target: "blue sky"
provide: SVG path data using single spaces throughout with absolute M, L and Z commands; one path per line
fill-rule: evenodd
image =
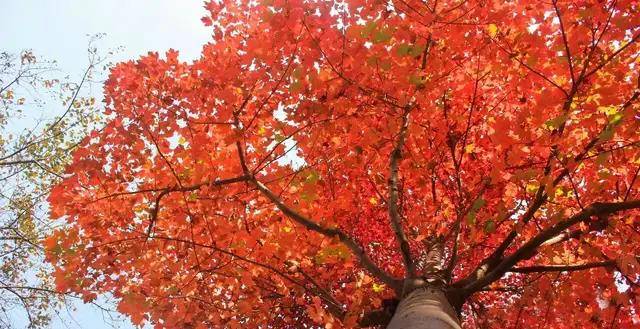
M 180 58 L 186 60 L 198 58 L 202 45 L 210 40 L 210 31 L 202 25 L 200 18 L 204 15 L 203 2 L 199 0 L 0 0 L 0 50 L 16 53 L 26 49 L 32 49 L 36 55 L 44 59 L 57 61 L 60 71 L 69 75 L 72 81 L 79 80 L 88 63 L 87 55 L 88 35 L 103 33 L 107 34 L 95 44 L 100 52 L 105 53 L 113 49 L 120 48 L 109 60 L 113 62 L 136 58 L 150 51 L 164 52 L 170 48 L 180 51 Z M 93 307 L 77 305 L 76 311 L 61 310 L 52 324 L 52 328 L 73 328 L 92 329 L 113 328 L 105 322 L 100 311 Z M 53 104 L 47 110 L 53 114 L 61 108 L 57 104 Z M 133 328 L 126 321 L 120 328 Z M 97 88 L 91 93 L 100 93 L 99 86 Z
M 198 56 L 202 45 L 210 40 L 209 30 L 203 26 L 200 20 L 204 13 L 203 1 L 199 0 L 4 0 L 0 0 L 0 47 L 10 50 L 33 49 L 37 54 L 59 62 L 62 71 L 80 75 L 86 62 L 87 34 L 107 33 L 102 43 L 97 45 L 103 50 L 123 46 L 125 50 L 114 56 L 114 60 L 123 60 L 137 57 L 150 51 L 158 51 L 163 52 L 170 48 L 179 50 L 183 59 L 191 59 Z

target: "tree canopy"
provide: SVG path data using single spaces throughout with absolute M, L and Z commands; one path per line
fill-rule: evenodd
M 58 289 L 82 294 L 88 302 L 101 293 L 112 293 L 119 301 L 118 308 L 136 323 L 149 322 L 160 328 L 345 326 L 376 324 L 374 314 L 393 312 L 391 304 L 405 296 L 407 280 L 419 278 L 441 286 L 465 327 L 491 328 L 540 326 L 557 328 L 638 326 L 640 207 L 640 103 L 640 3 L 630 0 L 590 1 L 498 1 L 484 0 L 380 1 L 267 0 L 207 2 L 203 23 L 211 26 L 212 38 L 197 61 L 181 62 L 175 50 L 115 65 L 104 88 L 107 123 L 87 136 L 49 198 L 51 216 L 68 222 L 45 241 Z

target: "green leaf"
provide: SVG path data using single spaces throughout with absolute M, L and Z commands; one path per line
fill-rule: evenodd
M 385 71 L 387 71 L 391 69 L 391 62 L 387 60 L 383 60 L 378 63 L 380 68 Z
M 422 55 L 426 48 L 426 45 L 424 44 L 418 44 L 411 47 L 410 48 L 408 54 L 413 57 L 416 57 Z
M 318 252 L 315 256 L 315 262 L 319 264 L 324 264 L 328 262 L 332 258 L 336 258 L 339 260 L 346 260 L 350 258 L 350 253 L 346 246 L 339 244 L 341 245 L 328 246 Z
M 424 77 L 416 75 L 411 75 L 409 78 L 409 82 L 414 85 L 419 86 L 423 85 L 425 81 Z
M 291 76 L 297 79 L 300 79 L 298 78 L 302 77 L 302 69 L 299 67 L 297 67 L 292 71 Z
M 602 153 L 597 156 L 595 161 L 597 165 L 602 166 L 603 166 L 606 164 L 608 157 L 609 153 L 607 152 L 603 153 Z
M 274 140 L 279 143 L 280 142 L 284 141 L 287 138 L 283 135 L 278 133 L 275 133 L 274 136 Z
M 397 46 L 396 51 L 397 55 L 401 56 L 405 56 L 408 55 L 410 50 L 411 46 L 407 44 L 401 44 Z
M 546 121 L 545 124 L 545 126 L 549 129 L 554 130 L 552 129 L 557 129 L 565 123 L 567 119 L 567 116 L 565 115 L 561 115 L 557 117 Z
M 396 53 L 400 56 L 405 56 L 410 55 L 408 56 L 416 57 L 422 55 L 424 51 L 426 48 L 426 44 L 418 44 L 414 45 L 404 44 L 399 44 L 396 49 Z
M 314 184 L 319 180 L 319 176 L 318 172 L 314 170 L 309 173 L 306 178 L 306 183 L 310 184 Z
M 377 23 L 375 21 L 371 21 L 366 24 L 361 33 L 362 37 L 367 38 L 371 35 L 376 28 L 377 27 Z
M 296 80 L 290 84 L 289 87 L 289 91 L 293 93 L 300 92 L 298 91 L 302 90 L 302 83 L 298 80 Z
M 476 211 L 483 207 L 486 203 L 486 202 L 483 198 L 479 198 L 475 200 L 472 206 L 472 211 Z
M 316 193 L 314 192 L 306 191 L 304 191 L 299 194 L 300 195 L 300 199 L 304 201 L 309 202 L 315 201 L 318 197 Z
M 477 215 L 475 211 L 471 211 L 467 214 L 466 218 L 466 222 L 469 226 L 474 225 L 476 221 L 476 217 Z
M 389 29 L 385 28 L 380 30 L 379 30 L 374 34 L 373 41 L 375 43 L 384 43 L 388 42 L 391 38 L 392 37 Z
M 613 137 L 614 131 L 613 129 L 609 124 L 599 136 L 599 140 L 604 141 L 611 139 Z
M 494 232 L 496 228 L 495 222 L 492 220 L 490 220 L 485 223 L 484 232 L 488 234 Z

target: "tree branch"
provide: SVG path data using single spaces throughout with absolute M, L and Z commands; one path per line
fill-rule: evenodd
M 594 74 L 613 60 L 614 58 L 625 50 L 639 40 L 640 40 L 640 33 L 638 33 L 631 38 L 628 43 L 625 44 L 619 49 L 606 58 L 604 61 L 599 64 L 593 69 L 584 75 L 585 78 L 587 78 Z
M 401 153 L 405 142 L 409 124 L 409 115 L 410 109 L 408 106 L 404 111 L 402 118 L 402 124 L 393 150 L 390 159 L 390 175 L 388 183 L 389 187 L 388 210 L 392 229 L 398 241 L 406 270 L 409 277 L 415 276 L 415 267 L 411 258 L 409 243 L 407 237 L 402 228 L 402 217 L 400 213 L 398 201 L 399 197 L 398 177 L 399 167 L 398 163 L 402 156 Z
M 494 268 L 502 259 L 504 253 L 507 249 L 515 240 L 518 235 L 517 230 L 512 230 L 509 234 L 489 257 L 482 261 L 478 267 L 472 271 L 470 275 L 459 281 L 458 283 L 464 286 L 476 278 L 482 276 L 488 271 Z M 524 224 L 528 223 L 535 213 L 548 199 L 548 195 L 544 188 L 544 184 L 541 184 L 537 191 L 533 201 L 531 205 L 523 215 L 519 221 Z M 610 129 L 610 124 L 607 124 L 597 136 L 593 138 L 586 144 L 581 153 L 575 156 L 574 161 L 577 163 L 587 158 L 591 149 L 597 145 L 601 138 L 602 132 L 606 131 L 606 129 Z M 640 89 L 637 89 L 620 107 L 619 111 L 624 111 L 640 98 Z M 551 171 L 551 160 L 556 157 L 557 147 L 554 146 L 548 159 L 544 171 L 544 176 L 547 177 Z M 555 178 L 550 186 L 555 187 L 565 176 L 569 175 L 570 171 L 566 166 Z M 564 104 L 563 112 L 569 111 L 573 98 L 577 90 L 575 85 L 570 94 L 568 99 Z M 557 132 L 561 134 L 565 125 L 563 124 Z M 640 88 L 640 76 L 638 79 L 638 88 Z
M 288 275 L 283 271 L 269 264 L 262 263 L 237 254 L 228 250 L 220 248 L 214 245 L 210 245 L 199 243 L 193 241 L 167 236 L 156 236 L 152 239 L 184 243 L 195 247 L 199 247 L 213 250 L 253 265 L 265 269 L 274 273 L 293 284 L 302 288 L 306 291 L 308 291 L 322 299 L 327 303 L 327 307 L 330 313 L 340 320 L 344 319 L 344 312 L 338 302 L 329 294 L 325 291 L 313 291 L 314 289 L 308 289 L 305 284 L 298 281 Z
M 393 289 L 396 294 L 400 295 L 401 291 L 401 286 L 400 282 L 392 277 L 376 265 L 368 256 L 365 251 L 357 242 L 342 231 L 335 228 L 327 228 L 320 225 L 314 221 L 299 213 L 288 206 L 274 193 L 265 185 L 253 176 L 246 163 L 246 158 L 241 143 L 237 140 L 236 146 L 242 169 L 249 182 L 253 185 L 284 214 L 289 218 L 309 230 L 330 238 L 336 238 L 351 250 L 354 256 L 357 258 L 364 268 L 381 281 Z
M 250 177 L 250 182 L 268 199 L 281 211 L 288 217 L 312 232 L 313 231 L 330 238 L 336 238 L 349 248 L 354 255 L 360 262 L 366 270 L 393 289 L 396 293 L 400 293 L 400 285 L 399 281 L 393 278 L 377 266 L 366 254 L 363 248 L 358 245 L 353 239 L 340 230 L 333 228 L 327 228 L 322 226 L 301 214 L 284 204 L 282 200 L 267 187 L 254 177 Z
M 560 265 L 538 265 L 522 267 L 514 267 L 506 272 L 521 273 L 530 273 L 551 272 L 576 271 L 589 269 L 603 267 L 611 267 L 615 265 L 615 261 L 611 260 L 606 261 L 587 263 L 582 264 Z
M 570 73 L 571 80 L 573 85 L 575 86 L 576 82 L 572 60 L 571 51 L 570 53 L 569 45 L 566 34 L 560 11 L 557 5 L 557 0 L 553 0 L 553 6 L 560 25 L 560 29 L 565 50 Z
M 150 215 L 150 221 L 148 226 L 146 232 L 147 237 L 150 237 L 153 227 L 157 221 L 157 217 L 159 210 L 160 202 L 162 198 L 172 192 L 187 192 L 196 190 L 206 185 L 214 187 L 215 186 L 221 186 L 234 183 L 241 182 L 249 180 L 249 176 L 239 176 L 233 178 L 218 180 L 209 181 L 194 185 L 188 186 L 175 186 L 167 188 L 161 190 L 155 200 L 154 206 L 151 210 Z
M 633 201 L 610 203 L 595 203 L 587 207 L 582 211 L 566 220 L 558 223 L 542 231 L 523 245 L 508 257 L 504 258 L 492 269 L 484 275 L 463 287 L 464 294 L 468 296 L 491 283 L 501 278 L 503 274 L 510 270 L 520 261 L 529 258 L 535 253 L 537 248 L 549 240 L 560 234 L 566 229 L 578 223 L 587 221 L 593 216 L 604 216 L 621 211 L 640 208 L 640 200 L 633 200 Z

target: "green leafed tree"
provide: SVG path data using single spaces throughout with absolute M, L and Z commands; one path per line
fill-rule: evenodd
M 90 49 L 87 68 L 80 80 L 75 82 L 66 77 L 58 70 L 55 62 L 42 60 L 31 51 L 16 53 L 0 52 L 0 327 L 5 328 L 25 324 L 30 328 L 43 328 L 47 326 L 53 314 L 68 305 L 67 300 L 75 296 L 56 292 L 50 274 L 51 268 L 43 262 L 42 238 L 60 225 L 48 219 L 45 198 L 51 187 L 62 179 L 63 169 L 70 161 L 72 153 L 81 137 L 98 124 L 100 116 L 94 99 L 86 91 L 96 67 L 101 61 L 95 49 Z

